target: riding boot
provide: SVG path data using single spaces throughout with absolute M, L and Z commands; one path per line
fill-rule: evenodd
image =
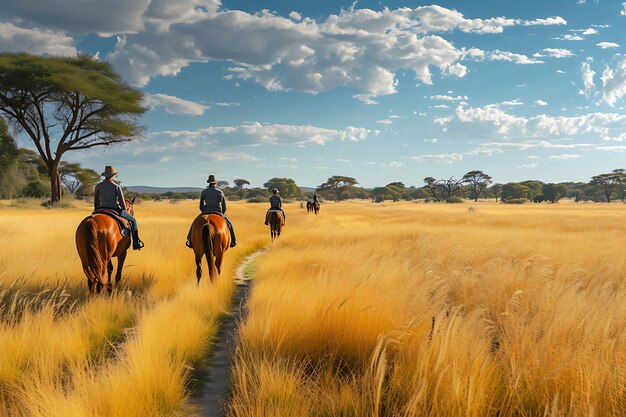
M 144 244 L 140 239 L 138 235 L 138 231 L 132 231 L 133 250 L 139 250 L 144 247 Z
M 234 231 L 232 227 L 230 229 L 231 242 L 230 245 L 231 248 L 236 246 L 236 239 Z

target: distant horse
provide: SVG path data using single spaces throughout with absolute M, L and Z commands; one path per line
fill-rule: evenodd
M 311 201 L 307 201 L 306 205 L 307 213 L 309 213 L 313 211 L 313 203 Z
M 316 215 L 319 213 L 320 209 L 320 203 L 317 201 L 311 203 L 312 207 L 312 209 Z
M 100 293 L 105 286 L 107 291 L 111 293 L 113 289 L 111 277 L 114 268 L 112 261 L 113 256 L 118 258 L 115 280 L 116 288 L 119 284 L 126 256 L 131 243 L 131 236 L 122 236 L 117 221 L 109 215 L 103 214 L 92 214 L 84 219 L 78 226 L 75 237 L 77 250 L 81 261 L 83 270 L 88 280 L 88 285 L 90 294 Z M 131 200 L 125 199 L 126 210 L 129 214 L 134 215 L 133 206 L 135 199 Z M 106 286 L 104 282 L 105 271 L 109 272 Z
M 272 210 L 269 214 L 269 220 L 270 232 L 272 241 L 273 241 L 280 236 L 281 231 L 284 224 L 284 216 L 282 212 Z
M 199 283 L 202 275 L 201 262 L 204 255 L 207 261 L 208 267 L 209 277 L 212 283 L 216 276 L 220 274 L 223 260 L 224 254 L 230 246 L 231 240 L 229 229 L 225 219 L 219 214 L 206 214 L 204 213 L 197 216 L 192 225 L 191 234 L 191 243 L 195 256 L 197 282 Z

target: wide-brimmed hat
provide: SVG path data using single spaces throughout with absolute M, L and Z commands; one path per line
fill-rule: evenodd
M 209 175 L 207 182 L 207 183 L 212 184 L 216 184 L 217 182 L 215 175 Z
M 112 177 L 118 174 L 114 166 L 106 166 L 104 172 L 101 173 L 101 176 L 103 176 L 107 178 Z
M 271 191 L 274 193 L 278 194 L 279 192 L 279 190 L 275 188 Z

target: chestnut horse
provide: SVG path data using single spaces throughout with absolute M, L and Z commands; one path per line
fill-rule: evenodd
M 89 294 L 100 293 L 105 286 L 109 294 L 113 289 L 111 277 L 114 268 L 112 261 L 113 256 L 118 258 L 115 282 L 117 287 L 121 279 L 122 271 L 126 256 L 131 243 L 131 236 L 123 236 L 115 219 L 105 214 L 92 214 L 84 219 L 79 225 L 76 232 L 76 245 L 83 269 L 88 280 Z M 134 215 L 133 206 L 135 199 L 131 200 L 125 199 L 126 210 L 129 214 Z M 105 269 L 108 273 L 108 280 L 106 286 L 104 282 Z
M 311 203 L 312 207 L 312 209 L 316 215 L 319 213 L 320 209 L 320 203 L 317 201 Z
M 271 210 L 269 214 L 269 224 L 271 237 L 272 241 L 279 237 L 284 223 L 284 217 L 282 213 L 283 212 Z
M 199 285 L 202 274 L 201 263 L 203 255 L 207 260 L 209 276 L 212 283 L 216 276 L 220 274 L 224 254 L 230 246 L 231 240 L 229 229 L 225 219 L 220 214 L 203 214 L 197 216 L 192 225 L 191 236 L 191 244 L 195 255 L 196 271 L 197 280 Z

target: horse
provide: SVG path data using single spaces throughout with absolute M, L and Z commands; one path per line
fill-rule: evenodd
M 320 205 L 319 201 L 316 201 L 311 203 L 312 209 L 316 215 L 319 213 L 320 209 Z
M 131 237 L 122 235 L 115 219 L 105 214 L 92 214 L 83 219 L 77 229 L 75 237 L 77 250 L 80 258 L 83 270 L 87 278 L 90 295 L 99 294 L 105 286 L 107 291 L 111 293 L 113 289 L 111 279 L 113 268 L 112 257 L 118 257 L 117 268 L 115 279 L 116 289 L 121 279 L 122 271 L 128 250 L 131 245 Z M 134 206 L 135 197 L 131 200 L 125 199 L 126 210 L 130 215 L 134 215 Z M 105 273 L 105 269 L 108 273 L 108 280 L 106 286 L 103 280 Z
M 221 268 L 223 260 L 224 254 L 230 246 L 231 240 L 229 228 L 223 216 L 219 214 L 208 214 L 202 213 L 196 217 L 192 225 L 191 236 L 191 243 L 195 257 L 197 281 L 199 285 L 202 275 L 201 262 L 204 255 L 207 261 L 209 277 L 211 282 L 221 273 Z
M 284 216 L 282 212 L 273 210 L 269 214 L 269 221 L 270 233 L 272 241 L 273 241 L 280 236 L 281 231 L 284 224 Z
M 312 212 L 313 208 L 313 203 L 311 201 L 307 201 L 306 205 L 307 213 L 308 213 Z

